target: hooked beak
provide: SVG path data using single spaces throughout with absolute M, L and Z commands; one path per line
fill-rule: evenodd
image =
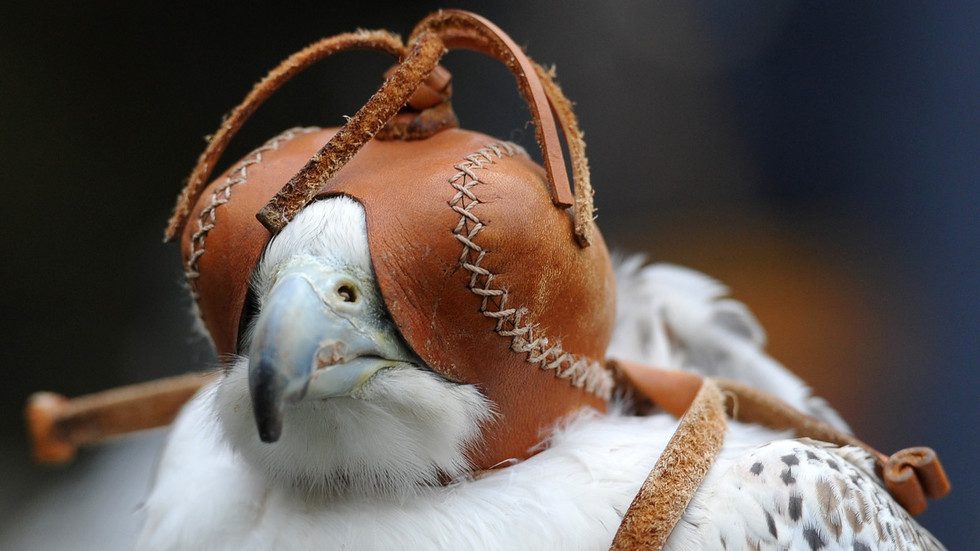
M 314 260 L 306 259 L 284 269 L 264 302 L 258 317 L 249 351 L 248 379 L 254 415 L 261 440 L 270 443 L 278 440 L 282 431 L 284 411 L 287 404 L 294 404 L 304 399 L 349 396 L 381 369 L 401 363 L 415 363 L 415 359 L 401 343 L 373 285 L 367 286 L 342 271 L 332 270 Z

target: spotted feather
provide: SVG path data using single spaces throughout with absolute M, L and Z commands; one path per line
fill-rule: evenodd
M 874 475 L 872 458 L 861 449 L 850 447 L 842 448 L 807 439 L 776 441 L 747 451 L 727 461 L 723 458 L 713 469 L 672 535 L 667 547 L 682 549 L 697 541 L 693 548 L 712 549 L 728 548 L 827 550 L 833 549 L 862 550 L 884 549 L 907 550 L 945 549 L 899 505 L 893 500 Z

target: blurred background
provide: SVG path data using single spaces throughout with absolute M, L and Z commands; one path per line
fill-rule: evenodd
M 612 248 L 697 268 L 725 282 L 755 312 L 770 334 L 770 351 L 836 406 L 862 437 L 886 452 L 913 444 L 936 447 L 955 485 L 951 496 L 934 504 L 920 520 L 952 549 L 970 548 L 980 537 L 978 458 L 980 323 L 980 46 L 980 6 L 967 1 L 914 6 L 780 1 L 751 3 L 533 2 L 495 4 L 456 3 L 489 17 L 541 62 L 556 64 L 563 89 L 575 102 L 588 143 L 600 225 Z M 0 548 L 127 547 L 163 435 L 159 431 L 83 452 L 74 465 L 53 469 L 31 464 L 20 411 L 31 391 L 49 389 L 72 396 L 214 365 L 207 344 L 193 334 L 177 247 L 160 241 L 176 193 L 220 118 L 280 59 L 319 37 L 360 28 L 386 28 L 407 35 L 415 21 L 440 5 L 425 1 L 395 6 L 357 2 L 277 5 L 256 2 L 145 6 L 37 2 L 0 5 L 0 184 L 2 188 L 2 366 L 0 395 Z M 284 128 L 299 125 L 339 125 L 374 92 L 389 61 L 379 54 L 357 52 L 330 59 L 289 85 L 251 120 L 224 160 L 229 163 Z M 533 130 L 512 78 L 502 67 L 473 53 L 458 52 L 444 59 L 455 78 L 454 104 L 464 126 L 533 146 Z

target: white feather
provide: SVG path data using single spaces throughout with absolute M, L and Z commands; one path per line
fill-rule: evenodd
M 373 378 L 356 397 L 303 402 L 285 411 L 285 429 L 279 441 L 272 445 L 259 441 L 253 417 L 247 377 L 247 360 L 240 360 L 227 374 L 217 388 L 211 414 L 219 420 L 220 430 L 215 435 L 224 439 L 251 467 L 264 474 L 272 485 L 325 495 L 410 495 L 423 485 L 436 483 L 442 474 L 454 479 L 470 470 L 465 448 L 478 437 L 481 424 L 490 420 L 490 405 L 473 386 L 451 383 L 426 371 L 412 368 L 390 368 Z

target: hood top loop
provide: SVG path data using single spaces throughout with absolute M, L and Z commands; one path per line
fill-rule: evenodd
M 401 61 L 375 94 L 368 101 L 257 214 L 257 218 L 274 236 L 319 193 L 329 179 L 355 155 L 363 145 L 382 132 L 435 70 L 440 59 L 450 49 L 472 49 L 504 63 L 517 79 L 520 91 L 529 105 L 548 177 L 548 183 L 553 205 L 562 209 L 574 206 L 574 235 L 579 245 L 586 248 L 591 242 L 594 215 L 593 196 L 584 142 L 569 101 L 554 81 L 554 75 L 530 59 L 513 40 L 497 27 L 482 17 L 461 10 L 442 10 L 423 19 L 413 31 L 407 49 L 396 35 L 383 31 L 362 31 L 326 38 L 292 55 L 269 73 L 230 114 L 211 139 L 199 159 L 179 197 L 165 233 L 165 241 L 174 240 L 186 223 L 192 208 L 228 144 L 244 123 L 264 101 L 289 80 L 316 62 L 335 53 L 352 49 L 373 49 L 396 55 Z M 575 188 L 573 197 L 555 117 L 559 120 L 570 155 Z M 449 126 L 450 116 L 443 108 L 437 119 L 439 125 Z

